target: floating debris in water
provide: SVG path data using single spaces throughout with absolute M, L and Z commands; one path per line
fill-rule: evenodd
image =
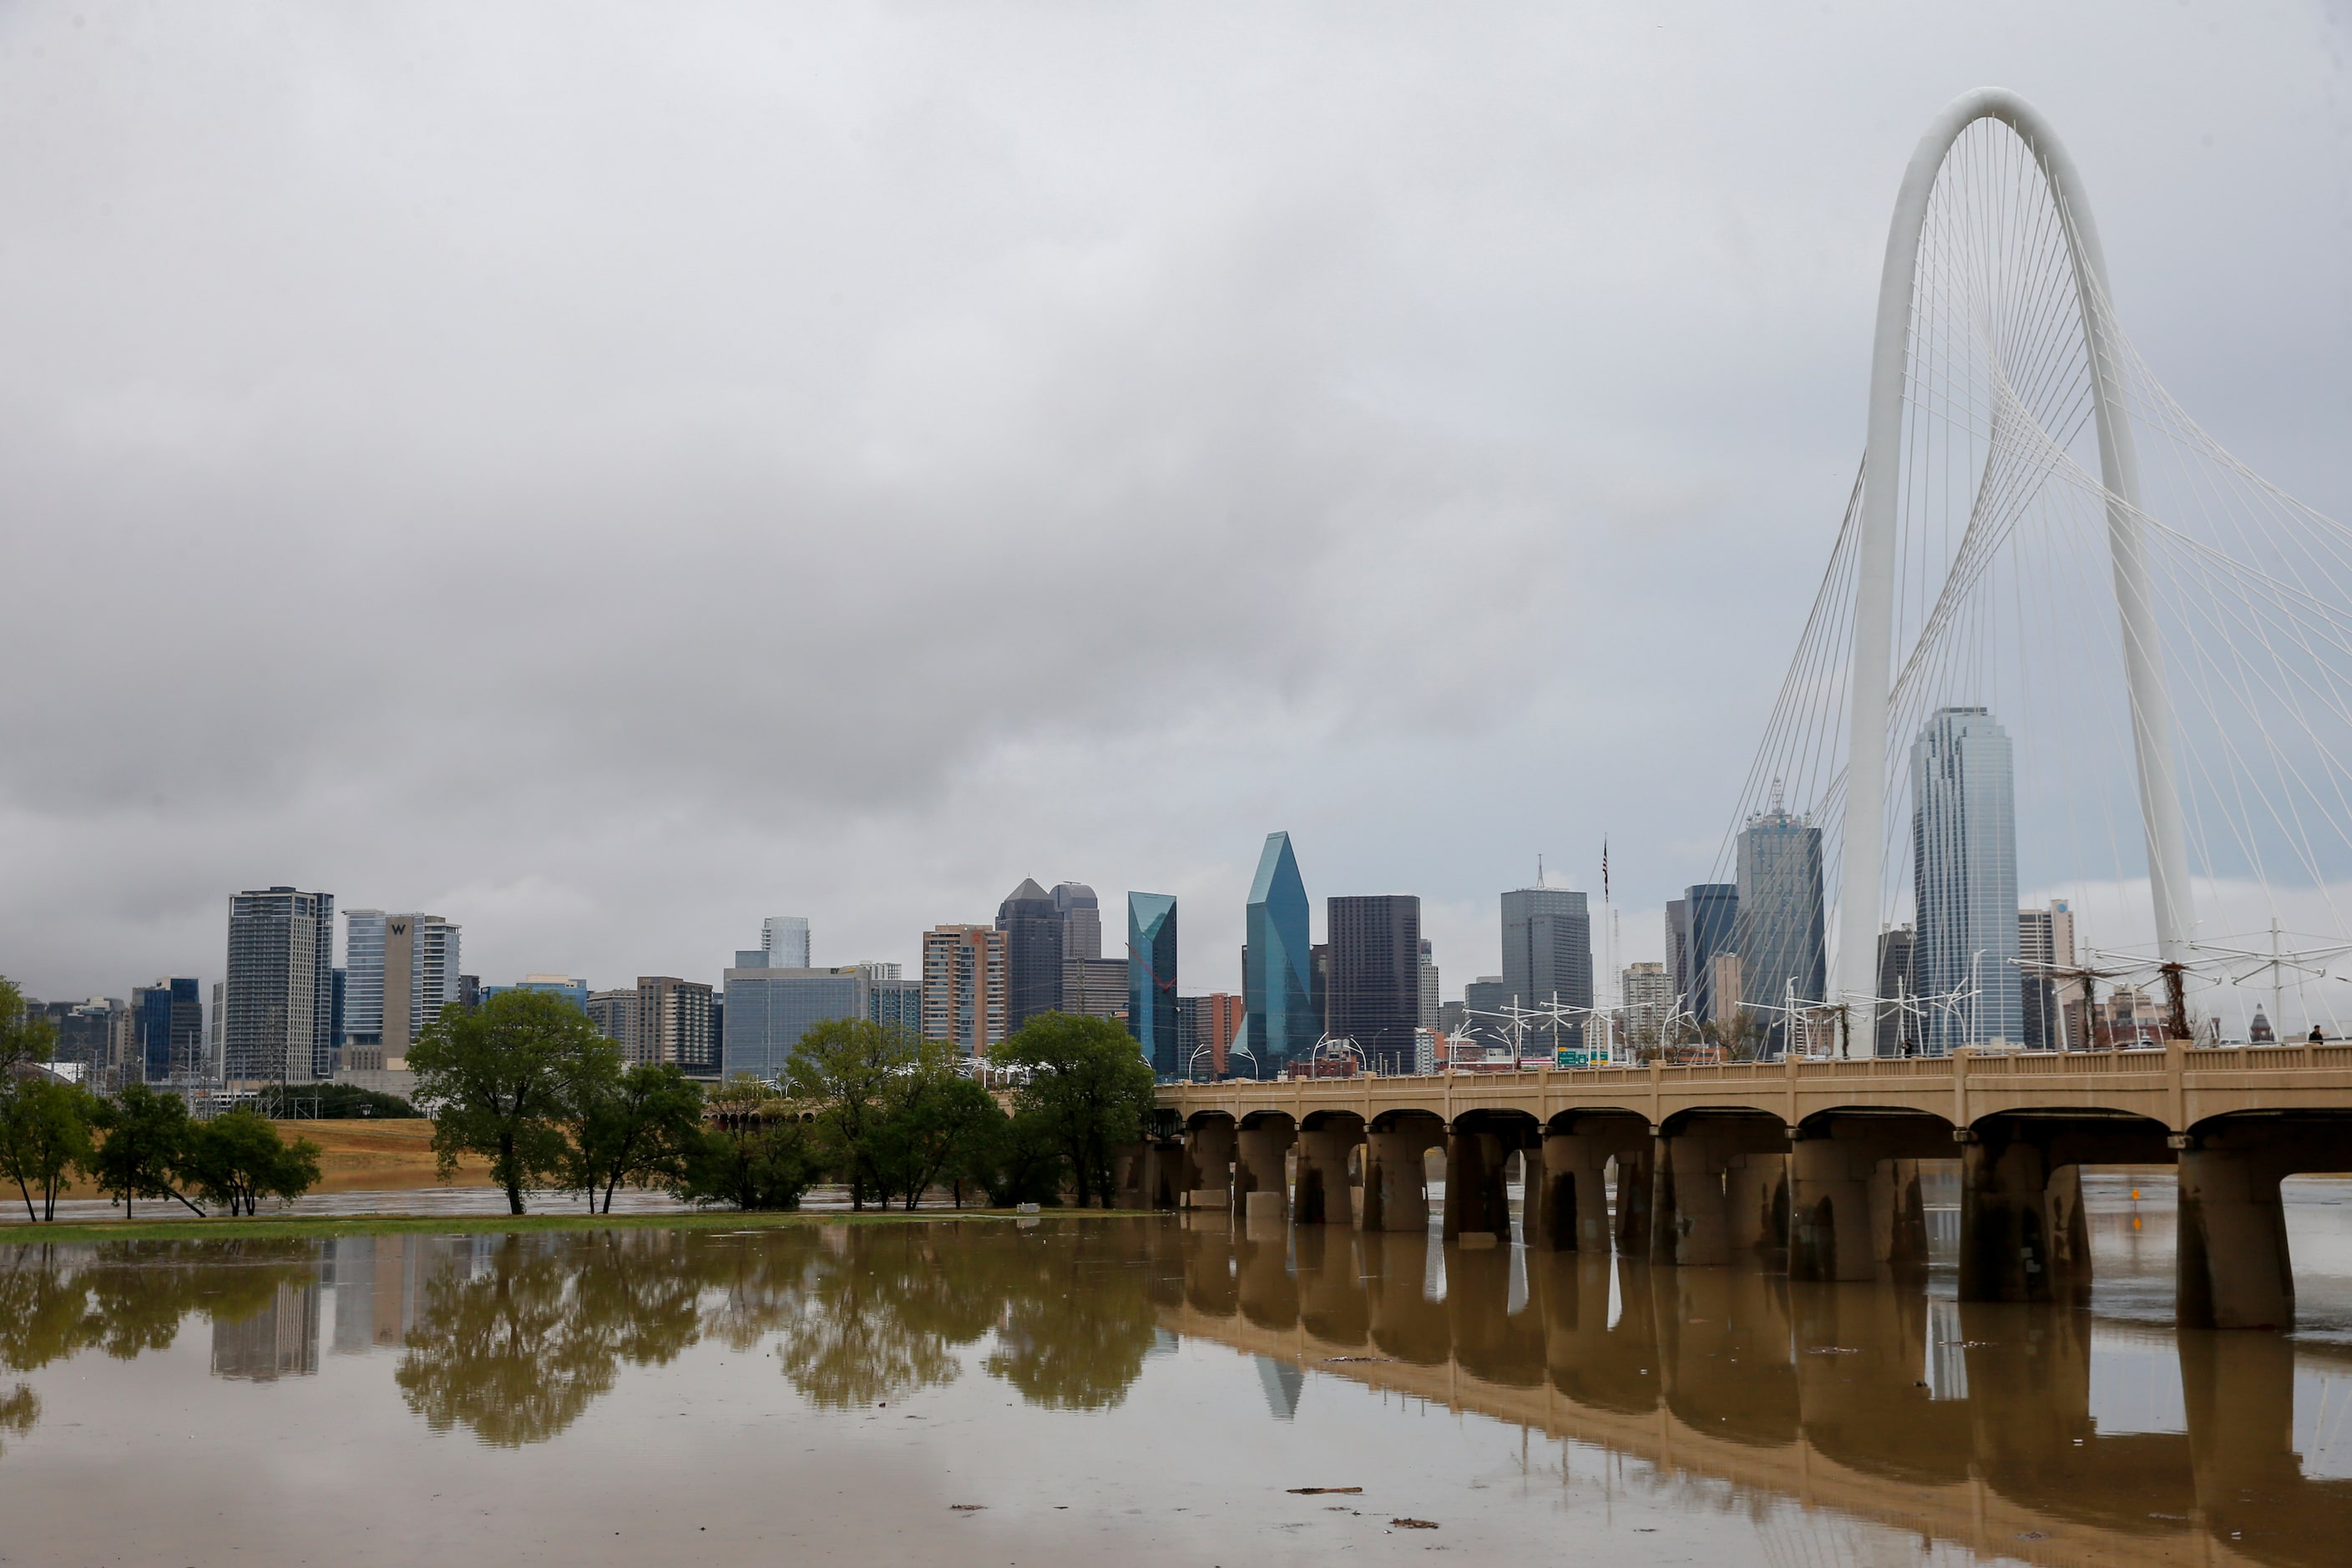
M 1345 1486 L 1341 1487 L 1306 1487 L 1287 1489 L 1292 1495 L 1314 1495 L 1360 1494 L 1364 1489 L 1360 1486 Z
M 1414 1518 L 1394 1518 L 1390 1522 L 1392 1528 L 1424 1530 L 1434 1530 L 1440 1528 L 1436 1522 Z

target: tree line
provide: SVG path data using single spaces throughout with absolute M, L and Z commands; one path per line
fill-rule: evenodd
M 532 1192 L 572 1192 L 606 1214 L 622 1186 L 664 1191 L 688 1203 L 789 1210 L 820 1180 L 845 1184 L 854 1207 L 917 1207 L 927 1194 L 943 1190 L 952 1203 L 1112 1205 L 1115 1151 L 1141 1137 L 1153 1113 L 1153 1078 L 1125 1030 L 1113 1021 L 1055 1014 L 1037 1017 L 990 1053 L 991 1065 L 1016 1085 L 1003 1100 L 969 1076 L 953 1047 L 862 1019 L 820 1022 L 803 1037 L 780 1084 L 740 1079 L 707 1091 L 673 1064 L 630 1064 L 572 1003 L 545 992 L 502 992 L 470 1013 L 452 1006 L 421 1032 L 406 1058 L 434 1123 L 433 1148 L 444 1180 L 469 1155 L 482 1159 L 517 1215 Z M 15 1185 L 30 1219 L 54 1219 L 57 1198 L 80 1175 L 133 1214 L 141 1198 L 250 1215 L 263 1196 L 294 1200 L 320 1180 L 318 1146 L 284 1139 L 268 1112 L 291 1104 L 241 1107 L 207 1121 L 192 1121 L 182 1098 L 133 1083 L 110 1098 L 20 1068 L 46 1058 L 46 1022 L 26 1018 L 16 987 L 0 979 L 0 1179 Z
M 1016 1082 L 1008 1107 L 965 1072 L 954 1047 L 858 1018 L 819 1022 L 802 1037 L 778 1085 L 740 1078 L 708 1092 L 673 1064 L 628 1064 L 574 1005 L 551 993 L 505 991 L 469 1013 L 446 1009 L 407 1053 L 419 1102 L 431 1110 L 436 1163 L 446 1177 L 467 1154 L 482 1158 L 517 1215 L 532 1191 L 573 1192 L 604 1213 L 622 1186 L 665 1191 L 685 1201 L 755 1209 L 794 1208 L 808 1187 L 828 1178 L 847 1186 L 853 1207 L 917 1207 L 926 1194 L 943 1190 L 952 1203 L 1111 1205 L 1115 1151 L 1141 1137 L 1153 1113 L 1154 1079 L 1125 1029 L 1112 1021 L 1055 1014 L 1039 1016 L 989 1053 L 991 1065 Z

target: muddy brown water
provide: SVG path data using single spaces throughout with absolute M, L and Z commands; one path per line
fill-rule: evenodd
M 1432 1551 L 1610 1563 L 2347 1563 L 2352 1542 L 2352 1183 L 2289 1184 L 2301 1315 L 2296 1334 L 2175 1334 L 2169 1324 L 2170 1191 L 2160 1175 L 2093 1177 L 2098 1291 L 2088 1311 L 1959 1304 L 1948 1269 L 1874 1285 L 1806 1286 L 1749 1269 L 1658 1269 L 1601 1257 L 1444 1249 L 1434 1238 L 1155 1219 L 365 1237 L 321 1242 L 41 1244 L 21 1230 L 0 1242 L 0 1563 L 818 1562 L 983 1563 L 1427 1562 Z

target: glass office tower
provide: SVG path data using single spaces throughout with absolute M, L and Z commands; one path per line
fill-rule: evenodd
M 1776 799 L 1770 810 L 1752 816 L 1738 838 L 1737 891 L 1739 928 L 1736 947 L 1741 958 L 1745 1003 L 1767 1026 L 1763 1038 L 1765 1054 L 1775 1057 L 1786 1050 L 1789 1036 L 1786 1006 L 1792 987 L 1798 1004 L 1816 1004 L 1824 1000 L 1826 972 L 1825 916 L 1822 830 L 1808 820 L 1786 812 Z
M 1128 1023 L 1144 1058 L 1162 1080 L 1181 1076 L 1186 1066 L 1191 1046 L 1180 1023 L 1178 1002 L 1178 932 L 1177 900 L 1174 896 L 1131 891 L 1128 897 Z
M 1308 903 L 1287 832 L 1269 834 L 1252 885 L 1245 912 L 1244 989 L 1249 1046 L 1263 1077 L 1278 1076 L 1290 1059 L 1307 1058 L 1321 1032 L 1313 1010 Z
M 2021 1042 L 2023 1037 L 2011 743 L 1985 707 L 1948 707 L 1932 714 L 1912 747 L 1916 910 L 1914 965 L 1918 994 L 1927 1000 L 1923 1031 L 1927 1052 L 1939 1056 L 1964 1045 Z

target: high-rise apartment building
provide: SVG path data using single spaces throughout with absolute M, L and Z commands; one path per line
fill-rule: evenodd
M 634 1063 L 640 1059 L 637 1044 L 638 993 L 635 987 L 608 989 L 591 993 L 585 1009 L 599 1035 L 618 1046 L 623 1060 Z
M 1779 1056 L 1789 1042 L 1788 999 L 1805 1005 L 1824 1002 L 1826 979 L 1825 916 L 1822 830 L 1807 818 L 1790 814 L 1780 803 L 1777 790 L 1769 810 L 1751 816 L 1737 839 L 1738 931 L 1733 944 L 1740 956 L 1745 1004 L 1765 1026 L 1760 1043 L 1767 1056 Z
M 772 916 L 764 920 L 762 931 L 762 952 L 767 955 L 767 967 L 796 969 L 810 967 L 811 956 L 809 923 L 804 916 Z
M 1063 914 L 1051 895 L 1033 879 L 1025 879 L 1000 905 L 995 928 L 1004 937 L 1007 984 L 1006 1030 L 1016 1031 L 1032 1017 L 1060 1009 L 1063 962 Z
M 1007 1037 L 1007 934 L 988 925 L 947 925 L 925 931 L 922 942 L 923 1031 L 925 1038 L 950 1042 L 966 1058 L 982 1058 Z
M 1629 965 L 1621 975 L 1621 990 L 1623 1003 L 1625 1044 L 1637 1049 L 1653 1049 L 1664 1043 L 1664 1028 L 1673 1012 L 1674 994 L 1665 964 L 1655 963 L 1638 963 Z
M 1182 1074 L 1190 1044 L 1181 1037 L 1178 1022 L 1178 909 L 1175 896 L 1130 891 L 1128 896 L 1128 1026 L 1156 1076 L 1168 1080 Z
M 1594 1000 L 1591 924 L 1586 896 L 1582 891 L 1540 887 L 1505 891 L 1501 896 L 1503 975 L 1506 989 L 1519 1007 L 1535 1008 L 1557 1005 L 1590 1009 Z M 1551 1055 L 1557 1048 L 1579 1047 L 1582 1037 L 1580 1024 L 1559 1028 L 1549 1025 L 1529 1027 L 1522 1046 L 1524 1054 Z
M 717 1079 L 720 1068 L 719 1041 L 713 1025 L 713 988 L 709 984 L 670 976 L 639 976 L 636 984 L 637 1007 L 634 1059 L 640 1062 L 675 1064 L 691 1078 Z
M 768 1082 L 781 1081 L 804 1034 L 818 1022 L 872 1017 L 875 986 L 863 964 L 834 968 L 789 968 L 763 965 L 725 970 L 725 1031 L 719 1076 L 729 1080 L 742 1073 Z M 897 989 L 905 982 L 884 983 Z
M 1682 927 L 1678 947 L 1685 971 L 1681 977 L 1682 1009 L 1700 1022 L 1716 1021 L 1741 1005 L 1741 995 L 1718 996 L 1714 986 L 1718 967 L 1713 963 L 1719 954 L 1737 952 L 1738 890 L 1736 884 L 1698 884 L 1688 887 L 1679 904 Z
M 1419 943 L 1417 1026 L 1426 1030 L 1435 1030 L 1440 1026 L 1442 1007 L 1441 977 L 1431 941 L 1424 936 Z
M 1669 985 L 1675 997 L 1686 997 L 1690 993 L 1689 935 L 1689 918 L 1686 900 L 1677 899 L 1667 901 L 1664 916 L 1665 957 L 1663 966 L 1666 973 Z
M 1353 1040 L 1372 1071 L 1406 1075 L 1416 1070 L 1415 1029 L 1420 1026 L 1420 900 L 1412 894 L 1331 897 L 1327 901 L 1327 928 L 1331 952 L 1328 1033 Z
M 1262 1077 L 1280 1076 L 1289 1059 L 1308 1057 L 1324 1026 L 1314 1003 L 1312 957 L 1309 940 L 1309 906 L 1287 832 L 1278 831 L 1268 835 L 1252 883 L 1245 912 L 1244 991 L 1248 1044 Z
M 279 886 L 238 893 L 231 900 L 223 1028 L 223 1075 L 231 1087 L 252 1089 L 271 1081 L 312 1081 L 331 1075 L 332 1068 L 333 896 Z
M 1926 1011 L 1924 1035 L 1928 1053 L 1941 1055 L 1965 1045 L 2022 1042 L 2012 758 L 2010 738 L 1984 707 L 1946 707 L 1930 715 L 1912 748 L 1917 984 L 1922 996 L 1943 999 Z

